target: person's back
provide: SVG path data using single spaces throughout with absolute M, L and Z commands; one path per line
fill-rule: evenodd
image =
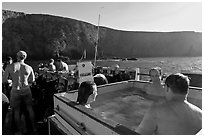
M 35 132 L 36 131 L 34 123 L 34 115 L 32 107 L 32 94 L 30 89 L 29 84 L 30 83 L 34 82 L 35 78 L 35 76 L 32 67 L 24 63 L 25 58 L 26 60 L 27 55 L 25 51 L 19 51 L 17 54 L 17 62 L 12 64 L 7 67 L 3 76 L 3 80 L 2 78 L 3 83 L 6 83 L 10 74 L 12 81 L 12 86 L 10 98 L 10 103 L 11 107 L 14 111 L 14 118 L 18 129 L 17 134 L 22 134 L 23 130 L 22 128 L 20 112 L 21 110 L 21 104 L 24 103 L 29 114 L 29 120 L 31 121 L 32 125 L 33 132 Z
M 59 71 L 69 71 L 68 65 L 60 59 L 58 59 L 56 63 L 56 70 Z
M 193 105 L 186 101 L 182 102 L 172 101 L 168 102 L 166 102 L 162 104 L 156 104 L 152 107 L 154 108 L 150 110 L 150 115 L 152 115 L 153 119 L 157 124 L 157 129 L 155 133 L 153 134 L 164 135 L 188 135 L 195 134 L 201 129 L 202 121 L 202 114 L 201 110 L 197 107 Z M 148 125 L 151 126 L 151 124 Z M 150 132 L 152 132 L 151 129 Z
M 48 64 L 48 70 L 51 71 L 55 71 L 56 69 L 55 65 L 53 64 Z
M 8 71 L 12 78 L 13 84 L 12 83 L 12 88 L 20 90 L 18 89 L 20 89 L 24 87 L 28 87 L 29 85 L 28 86 L 28 81 L 33 82 L 34 80 L 33 74 L 30 73 L 33 73 L 33 69 L 28 65 L 24 63 L 16 62 L 16 63 L 11 64 L 13 65 L 9 65 L 7 69 L 8 69 Z
M 178 74 L 173 74 L 168 77 L 165 81 L 166 89 L 165 93 L 166 101 L 162 102 L 154 102 L 154 103 L 146 113 L 142 121 L 138 127 L 137 126 L 136 132 L 140 133 L 141 134 L 146 134 L 179 135 L 191 135 L 196 134 L 201 130 L 202 126 L 202 110 L 196 106 L 188 102 L 187 99 L 189 84 L 190 83 L 188 77 L 183 75 L 184 74 L 176 73 Z
M 64 71 L 69 71 L 69 70 L 68 66 L 65 62 L 61 61 L 62 66 Z

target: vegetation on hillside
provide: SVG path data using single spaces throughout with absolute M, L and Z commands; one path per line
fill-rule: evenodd
M 30 59 L 34 59 L 36 60 L 49 58 L 54 57 L 58 51 L 62 56 L 66 56 L 72 59 L 79 59 L 82 55 L 85 48 L 87 52 L 87 59 L 94 59 L 94 49 L 96 42 L 97 26 L 84 22 L 68 18 L 59 17 L 55 16 L 38 14 L 27 14 L 18 12 L 3 10 L 2 13 L 2 53 L 3 57 L 8 56 L 14 56 L 18 50 L 24 50 L 28 52 Z M 139 32 L 115 30 L 108 28 L 100 27 L 98 52 L 100 57 L 107 57 L 107 58 L 116 56 L 119 57 L 144 57 L 167 56 L 202 56 L 202 34 L 199 32 Z

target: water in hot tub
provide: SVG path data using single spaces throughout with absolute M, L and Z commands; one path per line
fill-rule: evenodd
M 95 102 L 91 104 L 94 111 L 101 114 L 103 118 L 115 121 L 131 129 L 135 129 L 140 123 L 143 118 L 145 113 L 149 107 L 150 107 L 153 102 L 152 100 L 148 99 L 142 94 L 138 94 L 135 88 L 131 89 L 129 89 L 118 91 L 98 95 Z

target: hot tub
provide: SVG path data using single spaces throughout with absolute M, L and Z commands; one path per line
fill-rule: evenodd
M 133 130 L 138 126 L 143 118 L 144 115 L 147 110 L 153 102 L 150 98 L 146 98 L 145 94 L 143 94 L 136 88 L 126 88 L 128 89 L 117 90 L 119 91 L 105 93 L 98 96 L 96 101 L 91 104 L 94 112 L 98 113 L 99 114 L 105 119 L 112 120 L 117 122 Z
M 73 91 L 55 94 L 54 97 L 54 101 L 55 115 L 49 118 L 49 128 L 50 134 L 55 134 L 53 128 L 60 127 L 61 133 L 66 134 L 83 134 L 110 135 L 124 134 L 122 135 L 138 134 L 134 131 L 142 120 L 145 113 L 150 106 L 153 102 L 153 100 L 139 90 L 144 84 L 148 84 L 148 82 L 141 81 L 137 81 L 129 80 L 131 81 L 126 81 L 110 84 L 103 85 L 98 87 L 98 95 L 95 102 L 91 103 L 92 109 L 88 109 L 83 106 L 76 104 L 75 102 L 77 98 L 77 91 Z M 202 104 L 201 88 L 190 88 L 188 99 L 190 102 L 196 105 L 201 108 Z M 157 99 L 162 101 L 162 96 Z

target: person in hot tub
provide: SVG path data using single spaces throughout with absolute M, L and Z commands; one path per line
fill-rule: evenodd
M 161 68 L 160 67 L 156 67 L 149 70 L 150 82 L 151 82 L 149 85 L 149 83 L 145 85 L 144 86 L 142 89 L 139 89 L 148 95 L 148 97 L 152 99 L 152 100 L 159 101 L 164 99 L 165 97 L 165 90 L 161 80 L 162 72 Z
M 81 83 L 79 87 L 78 92 L 77 102 L 82 105 L 83 105 L 87 108 L 91 108 L 90 103 L 94 102 L 98 94 L 97 92 L 97 88 L 96 84 L 92 81 L 85 81 Z
M 187 101 L 187 97 L 189 88 L 189 81 L 188 77 L 180 73 L 175 73 L 177 74 L 172 74 L 166 78 L 165 83 L 165 93 L 166 101 L 162 103 L 158 104 L 159 103 L 154 103 L 146 113 L 142 121 L 136 130 L 139 134 L 146 134 L 175 135 L 190 135 L 198 133 L 201 130 L 202 126 L 202 110 L 196 106 L 192 104 Z

